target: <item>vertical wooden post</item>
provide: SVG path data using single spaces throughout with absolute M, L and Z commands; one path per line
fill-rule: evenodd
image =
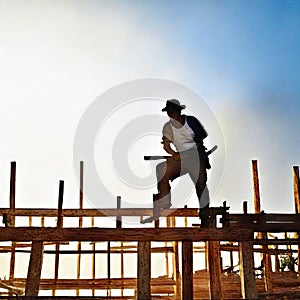
M 42 266 L 43 256 L 43 242 L 41 241 L 33 241 L 32 244 L 31 254 L 30 259 L 27 278 L 26 282 L 25 295 L 26 296 L 37 297 L 39 292 L 40 279 Z
M 140 300 L 147 300 L 151 299 L 151 242 L 149 241 L 140 241 L 142 242 L 138 242 L 138 268 L 137 272 L 138 276 L 137 281 L 137 299 Z
M 122 284 L 121 289 L 121 296 L 124 296 L 124 286 L 123 282 L 124 276 L 124 255 L 123 251 L 124 247 L 124 243 L 122 242 L 120 243 L 121 259 L 121 271 L 120 269 L 121 273 Z
M 59 187 L 58 204 L 57 228 L 61 228 L 63 227 L 62 212 L 63 203 L 64 185 L 64 181 L 60 180 L 59 183 Z M 56 283 L 58 281 L 59 263 L 59 247 L 60 249 L 59 243 L 60 242 L 56 243 L 56 247 L 55 260 L 55 266 L 54 279 Z M 53 296 L 55 296 L 56 292 L 55 288 L 53 291 Z
M 154 216 L 158 216 L 160 213 L 160 207 L 157 202 L 158 200 L 158 196 L 157 194 L 153 194 L 153 214 Z M 154 224 L 155 228 L 159 228 L 159 218 L 157 218 L 156 220 L 155 218 Z
M 243 213 L 246 214 L 248 213 L 248 210 L 247 201 L 243 201 Z
M 82 209 L 83 209 L 83 177 L 84 167 L 84 163 L 82 160 L 80 163 L 80 179 L 79 198 L 79 208 Z M 81 242 L 79 241 L 77 245 L 78 254 L 77 261 L 77 280 L 81 279 L 80 278 L 81 268 Z M 79 228 L 82 228 L 83 223 L 83 219 L 80 215 L 79 220 Z M 80 292 L 80 290 L 78 289 L 76 289 L 76 296 L 79 296 Z
M 93 297 L 95 296 L 94 281 L 96 276 L 95 272 L 96 274 L 96 255 L 95 251 L 96 249 L 96 245 L 94 241 L 92 243 L 92 252 L 93 250 L 92 259 L 92 277 L 93 281 L 92 290 L 92 295 Z M 91 227 L 94 227 L 94 217 L 92 217 L 91 220 Z
M 220 253 L 220 245 L 218 241 L 209 241 L 208 244 L 208 262 L 209 266 L 210 282 L 210 299 L 222 299 L 221 280 L 221 274 Z
M 109 282 L 110 284 L 111 275 L 111 244 L 109 240 L 107 243 L 107 278 Z M 111 296 L 111 292 L 110 285 L 109 283 L 109 286 L 107 290 L 107 296 L 109 297 Z
M 262 250 L 263 248 L 263 260 L 264 264 L 265 272 L 264 276 L 265 288 L 267 292 L 272 292 L 273 288 L 272 269 L 271 255 L 269 252 L 269 246 L 267 245 L 263 245 Z M 268 235 L 267 233 L 263 233 L 263 238 L 267 240 L 268 239 Z
M 265 245 L 261 247 L 263 251 L 262 258 L 264 265 L 265 272 L 264 273 L 265 288 L 267 292 L 271 292 L 272 290 L 272 280 L 271 257 L 269 253 L 268 252 L 268 245 Z M 253 177 L 254 199 L 254 203 L 255 213 L 260 213 L 261 211 L 260 191 L 259 182 L 258 170 L 257 161 L 253 159 L 252 164 Z M 267 233 L 262 234 L 264 233 L 259 232 L 258 234 L 258 238 L 267 238 Z
M 221 285 L 221 271 L 220 250 L 220 242 L 218 241 L 209 241 L 207 242 L 208 246 L 208 261 L 210 280 L 210 298 L 213 299 L 223 299 Z M 213 214 L 210 221 L 209 227 L 216 227 L 216 216 L 217 215 Z
M 299 214 L 300 212 L 300 187 L 299 172 L 299 168 L 298 166 L 294 166 L 293 169 L 293 174 L 294 192 L 294 198 L 295 210 L 296 214 Z M 300 244 L 298 244 L 298 280 L 300 283 L 300 263 L 299 265 L 300 257 Z M 298 239 L 300 238 L 300 234 L 298 232 L 297 237 L 298 235 Z
M 179 252 L 178 241 L 174 241 L 176 242 L 173 242 L 173 252 L 174 250 L 173 259 L 173 270 L 174 274 L 173 275 L 175 279 L 176 284 L 174 288 L 175 289 L 175 293 L 176 300 L 180 300 L 181 298 L 181 277 L 179 265 Z M 169 225 L 173 228 L 176 227 L 176 220 L 174 216 L 172 216 L 171 219 L 171 225 Z
M 244 241 L 239 243 L 239 257 L 240 263 L 239 263 L 241 278 L 241 286 L 243 299 L 257 299 L 257 291 L 255 277 L 254 261 L 253 250 L 253 245 L 252 241 Z
M 16 178 L 16 162 L 11 162 L 10 184 L 10 201 L 9 199 L 10 208 L 13 212 L 15 209 L 15 196 L 16 184 L 15 186 Z M 15 252 L 16 242 L 12 242 L 11 248 L 10 267 L 9 279 L 11 282 L 14 278 L 15 260 Z M 14 216 L 9 216 L 8 224 L 6 225 L 13 227 L 15 226 L 15 216 L 13 215 Z
M 116 221 L 116 228 L 122 228 L 122 217 L 118 215 L 117 214 Z M 121 196 L 117 196 L 117 209 L 119 210 L 121 207 Z
M 182 241 L 182 299 L 191 300 L 193 299 L 193 242 L 188 240 L 184 240 L 186 241 Z
M 299 174 L 299 168 L 298 166 L 294 166 L 293 169 L 293 173 L 294 191 L 294 196 L 295 210 L 296 214 L 299 214 L 300 212 L 300 191 Z
M 169 268 L 169 254 L 167 250 L 165 253 L 166 269 L 166 275 L 169 279 L 170 276 L 168 275 L 170 275 Z M 166 224 L 167 228 L 171 229 L 170 228 L 170 217 L 166 217 Z M 164 244 L 166 248 L 168 246 L 168 242 L 166 242 Z
M 63 202 L 64 186 L 64 181 L 60 180 L 59 184 L 59 188 L 58 205 L 58 211 L 57 226 L 58 228 L 62 228 L 63 227 L 62 210 Z
M 255 213 L 260 213 L 261 209 L 260 196 L 259 179 L 258 174 L 258 169 L 257 160 L 252 160 L 252 170 L 253 180 L 254 198 L 254 207 Z
M 275 254 L 276 252 L 275 257 L 275 272 L 279 272 L 280 270 L 280 263 L 277 250 L 278 250 L 278 245 L 275 245 L 274 250 L 275 248 Z M 276 235 L 275 240 L 279 238 L 277 237 Z

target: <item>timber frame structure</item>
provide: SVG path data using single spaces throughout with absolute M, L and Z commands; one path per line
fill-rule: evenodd
M 292 260 L 294 252 L 299 258 L 300 250 L 300 204 L 299 167 L 293 167 L 295 214 L 267 214 L 261 210 L 257 161 L 252 161 L 255 213 L 247 213 L 247 202 L 243 202 L 243 214 L 230 214 L 225 202 L 221 207 L 210 207 L 211 222 L 209 228 L 202 228 L 197 224 L 192 224 L 188 221 L 198 217 L 198 208 L 169 209 L 163 212 L 162 218 L 151 227 L 123 228 L 122 218 L 128 217 L 144 218 L 152 215 L 152 209 L 121 209 L 121 198 L 117 197 L 117 209 L 83 209 L 83 162 L 80 163 L 81 171 L 79 198 L 79 209 L 63 209 L 64 181 L 59 183 L 58 209 L 19 209 L 15 207 L 15 194 L 16 162 L 11 162 L 10 195 L 10 208 L 0 208 L 0 213 L 3 218 L 3 225 L 0 229 L 0 254 L 9 254 L 9 278 L 0 280 L 0 299 L 172 299 L 176 300 L 203 299 L 300 299 L 300 268 L 289 265 L 289 271 L 284 270 L 279 260 L 280 255 L 284 255 Z M 60 259 L 66 255 L 73 255 L 77 270 L 76 278 L 59 278 Z M 23 278 L 16 278 L 15 273 L 17 253 L 30 253 L 27 269 L 27 276 Z M 155 278 L 151 275 L 153 256 L 157 253 L 163 254 L 163 263 L 166 267 L 166 275 Z M 124 273 L 124 258 L 129 254 L 136 256 L 136 277 L 126 277 Z M 54 258 L 54 275 L 51 279 L 42 277 L 43 259 L 46 254 Z M 92 273 L 90 278 L 80 278 L 83 267 L 82 258 L 86 253 L 91 257 Z M 96 260 L 99 255 L 106 255 L 106 277 L 97 277 Z M 94 227 L 96 218 L 115 217 L 115 228 Z M 120 259 L 120 278 L 111 277 L 111 256 L 117 254 Z M 204 255 L 205 269 L 194 270 L 195 255 L 200 252 Z M 63 222 L 68 218 L 76 218 L 78 227 L 66 227 Z M 28 226 L 16 227 L 16 220 L 20 217 L 27 220 Z M 222 262 L 224 252 L 229 255 L 230 266 L 225 268 Z M 47 218 L 55 218 L 56 226 L 48 227 L 44 225 Z M 63 245 L 76 242 L 76 247 L 72 250 L 63 250 Z M 58 296 L 61 290 L 76 292 L 73 296 Z M 258 254 L 261 258 L 261 266 L 255 266 L 255 258 Z M 238 267 L 235 271 L 233 255 L 238 255 Z M 83 227 L 83 219 L 91 220 L 91 226 Z M 82 245 L 87 242 L 92 246 L 88 251 Z M 105 249 L 95 247 L 99 243 L 106 244 Z M 38 219 L 39 226 L 33 226 L 33 218 Z M 48 296 L 41 296 L 41 291 L 49 291 Z M 89 291 L 91 296 L 84 296 L 82 291 Z M 179 227 L 179 218 L 185 224 Z

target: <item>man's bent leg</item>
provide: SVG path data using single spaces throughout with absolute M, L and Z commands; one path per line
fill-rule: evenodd
M 157 202 L 161 209 L 166 209 L 171 207 L 171 191 L 170 180 L 174 180 L 176 178 L 180 176 L 180 172 L 181 164 L 180 160 L 176 160 L 172 158 L 168 158 L 166 162 L 161 163 L 157 165 L 156 169 L 158 194 L 154 196 L 154 201 L 158 201 Z

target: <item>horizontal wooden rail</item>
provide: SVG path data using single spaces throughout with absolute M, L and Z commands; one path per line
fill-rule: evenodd
M 23 242 L 34 241 L 58 241 L 115 241 L 160 241 L 164 242 L 171 241 L 179 241 L 188 240 L 196 242 L 197 241 L 248 241 L 253 239 L 253 234 L 252 230 L 244 229 L 233 231 L 229 228 L 207 228 L 203 229 L 193 228 L 137 228 L 80 228 L 65 228 L 43 227 L 2 227 L 0 230 L 0 241 L 19 241 Z
M 137 278 L 107 278 L 85 279 L 60 279 L 56 282 L 55 279 L 40 279 L 40 290 L 47 290 L 51 289 L 54 284 L 57 289 L 77 289 L 80 285 L 80 289 L 91 289 L 91 285 L 95 289 L 108 289 L 106 288 L 117 289 L 123 288 L 130 289 L 135 289 L 137 282 Z M 171 286 L 176 284 L 172 278 L 161 277 L 156 278 L 151 278 L 151 287 L 167 286 Z M 26 283 L 26 278 L 15 278 L 14 281 L 21 285 Z M 5 283 L 9 283 L 9 280 L 2 280 L 1 282 Z
M 153 208 L 122 208 L 120 209 L 62 209 L 61 213 L 63 217 L 97 217 L 130 216 L 134 217 L 147 216 L 152 216 L 153 212 Z M 57 209 L 35 209 L 25 208 L 19 209 L 11 209 L 7 208 L 5 209 L 0 209 L 0 215 L 17 216 L 24 216 L 57 217 Z M 179 208 L 177 209 L 170 209 L 164 210 L 161 214 L 161 216 L 166 216 L 170 215 L 174 216 L 191 217 L 198 217 L 198 208 Z
M 110 209 L 62 209 L 60 214 L 64 217 L 98 217 L 129 216 L 133 217 L 148 216 L 153 216 L 153 208 L 124 208 L 116 209 L 112 208 Z M 18 208 L 14 209 L 6 208 L 2 208 L 0 211 L 0 215 L 15 216 L 24 216 L 57 217 L 58 213 L 58 209 L 53 209 L 37 208 L 33 209 L 29 208 Z M 198 217 L 198 208 L 174 208 L 170 209 L 167 209 L 161 212 L 161 216 L 165 216 L 192 217 Z M 224 214 L 230 207 L 210 207 L 211 214 L 218 215 Z
M 58 253 L 63 255 L 66 254 L 68 255 L 73 254 L 105 254 L 109 253 L 114 254 L 122 254 L 133 253 L 137 253 L 137 249 L 124 249 L 126 250 L 120 249 L 111 249 L 110 251 L 106 250 L 59 250 Z M 155 248 L 151 248 L 151 253 L 174 253 L 174 251 L 173 247 L 153 247 Z M 16 249 L 15 252 L 18 253 L 31 253 L 31 250 L 25 250 L 21 249 L 21 250 Z M 57 250 L 43 250 L 44 254 L 55 254 Z M 11 246 L 9 249 L 3 250 L 0 247 L 0 253 L 9 253 L 11 250 Z M 31 248 L 31 245 L 27 246 Z
M 227 214 L 223 216 L 222 220 L 226 221 L 245 222 L 251 221 L 252 222 L 265 222 L 263 221 L 270 222 L 300 222 L 300 214 L 272 214 L 263 213 L 259 214 Z
M 300 232 L 300 214 L 268 214 L 262 213 L 260 214 L 224 214 L 220 221 L 224 227 L 233 229 L 238 228 L 247 228 L 257 232 Z

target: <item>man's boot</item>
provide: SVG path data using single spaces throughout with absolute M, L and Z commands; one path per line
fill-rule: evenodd
M 211 223 L 211 218 L 209 210 L 209 205 L 208 205 L 204 207 L 199 210 L 199 217 L 201 221 L 201 228 L 206 228 L 210 227 Z

